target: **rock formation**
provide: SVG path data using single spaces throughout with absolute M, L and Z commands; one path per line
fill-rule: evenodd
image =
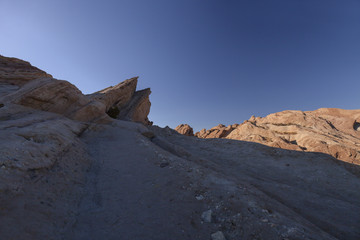
M 180 124 L 182 125 L 178 125 L 175 129 L 177 132 L 183 135 L 188 136 L 194 136 L 193 129 L 187 124 Z
M 227 126 L 219 125 L 209 130 L 204 129 L 194 135 L 200 138 L 223 138 L 248 141 L 264 144 L 268 146 L 292 150 L 312 152 L 320 152 L 329 154 L 338 159 L 347 162 L 360 165 L 360 132 L 358 131 L 360 119 L 360 110 L 346 110 L 330 108 L 323 108 L 313 111 L 287 111 L 271 114 L 263 118 L 254 116 L 240 125 L 236 124 Z
M 135 91 L 137 85 L 138 77 L 134 77 L 134 78 L 126 80 L 113 87 L 109 87 L 95 93 L 88 95 L 90 99 L 96 100 L 102 103 L 106 106 L 106 111 L 110 117 L 117 119 L 123 119 L 142 123 L 148 125 L 152 124 L 147 117 L 150 111 L 151 104 L 149 100 L 149 96 L 151 93 L 150 88 L 139 91 Z
M 12 85 L 18 86 L 22 86 L 32 80 L 40 78 L 47 77 L 52 78 L 52 76 L 41 70 L 35 67 L 33 67 L 30 63 L 16 58 L 12 58 L 6 57 L 0 55 L 0 74 L 1 84 L 6 83 Z
M 52 76 L 32 66 L 27 62 L 17 59 L 0 56 L 0 82 L 1 86 L 0 91 L 2 94 L 0 101 L 3 104 L 15 104 L 50 112 L 58 113 L 72 119 L 82 121 L 110 121 L 108 115 L 114 118 L 140 122 L 144 124 L 151 124 L 147 117 L 150 110 L 150 105 L 149 96 L 151 92 L 150 89 L 141 90 L 136 92 L 137 77 L 125 81 L 113 87 L 109 87 L 105 89 L 89 95 L 83 95 L 80 90 L 68 82 L 52 78 Z
M 53 225 L 54 229 L 64 227 L 73 217 L 68 211 L 73 211 L 82 194 L 80 185 L 86 182 L 86 173 L 92 165 L 83 143 L 79 139 L 83 132 L 94 124 L 99 123 L 111 123 L 115 120 L 109 117 L 109 109 L 116 107 L 120 113 L 116 118 L 149 124 L 147 117 L 150 110 L 149 89 L 136 92 L 137 77 L 125 81 L 117 85 L 89 95 L 84 95 L 73 85 L 66 81 L 54 79 L 51 75 L 33 66 L 29 63 L 18 59 L 5 57 L 0 55 L 0 191 L 1 195 L 0 199 L 1 211 L 6 211 L 5 215 L 1 213 L 0 222 L 20 227 L 18 230 L 0 224 L 0 231 L 5 239 L 56 239 L 48 235 L 50 227 L 42 229 L 35 225 L 45 225 L 49 217 L 65 221 Z M 34 215 L 28 211 L 48 212 L 44 215 L 38 213 L 34 224 Z M 36 233 L 34 238 L 27 235 L 31 231 Z M 51 207 L 43 211 L 44 205 Z M 21 196 L 26 197 L 25 204 Z M 58 206 L 52 210 L 51 206 Z M 19 210 L 10 211 L 14 208 Z
M 299 112 L 289 111 L 262 118 L 253 117 L 241 125 L 217 126 L 210 131 L 202 130 L 197 136 L 212 137 L 216 139 L 206 139 L 184 136 L 169 128 L 161 128 L 151 125 L 147 118 L 150 106 L 148 89 L 136 91 L 137 77 L 89 95 L 84 95 L 73 85 L 65 81 L 61 81 L 21 60 L 1 56 L 0 85 L 0 239 L 105 239 L 159 240 L 178 239 L 281 239 L 360 239 L 360 172 L 356 165 L 338 161 L 328 154 L 303 152 L 303 148 L 319 146 L 319 141 L 325 141 L 329 149 L 340 152 L 335 146 L 350 150 L 350 141 L 356 149 L 359 130 L 358 112 L 333 109 L 322 109 L 312 112 Z M 297 151 L 275 148 L 252 142 L 227 139 L 232 136 L 249 140 L 267 138 L 285 145 L 294 145 Z M 192 135 L 191 126 L 183 125 L 176 128 L 180 133 Z M 251 134 L 245 135 L 240 128 L 253 130 Z M 348 166 L 354 167 L 350 173 Z
M 225 125 L 219 124 L 219 125 L 214 127 L 207 131 L 206 129 L 203 129 L 198 132 L 195 133 L 195 136 L 201 138 L 222 138 L 226 136 L 239 125 L 237 124 L 230 125 L 226 127 Z

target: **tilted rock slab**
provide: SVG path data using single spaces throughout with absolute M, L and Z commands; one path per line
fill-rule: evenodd
M 235 124 L 227 126 L 219 125 L 208 130 L 204 129 L 194 134 L 199 138 L 222 138 L 240 140 L 260 143 L 268 146 L 292 150 L 311 152 L 320 152 L 329 154 L 338 159 L 347 162 L 360 165 L 360 110 L 347 110 L 332 108 L 322 108 L 314 111 L 287 111 L 271 114 L 263 118 L 254 116 L 240 124 Z
M 139 122 L 146 124 L 151 124 L 147 117 L 150 111 L 151 102 L 149 101 L 150 89 L 136 91 L 137 81 L 137 77 L 124 81 L 113 87 L 109 87 L 93 94 L 87 95 L 83 95 L 79 89 L 70 83 L 66 81 L 54 79 L 51 75 L 30 65 L 30 63 L 17 59 L 0 56 L 0 103 L 4 104 L 9 103 L 16 104 L 44 111 L 57 113 L 74 120 L 89 122 L 95 121 L 100 122 L 108 122 L 112 120 L 108 115 L 115 118 Z M 116 108 L 116 114 L 110 114 L 109 110 Z
M 188 136 L 194 136 L 193 129 L 194 128 L 192 128 L 187 124 L 181 124 L 179 125 L 174 129 L 177 131 L 177 132 L 183 135 Z
M 136 91 L 137 77 L 125 81 L 117 85 L 89 95 L 84 95 L 77 87 L 66 81 L 55 79 L 49 74 L 33 66 L 28 62 L 19 59 L 0 56 L 0 213 L 0 226 L 1 238 L 8 239 L 61 239 L 61 233 L 58 229 L 66 229 L 74 223 L 79 202 L 83 194 L 83 187 L 87 180 L 88 170 L 93 167 L 85 145 L 79 138 L 89 127 L 102 123 L 113 123 L 114 121 L 109 115 L 109 109 L 116 106 L 119 111 L 128 113 L 115 117 L 146 124 L 150 123 L 147 118 L 150 109 L 150 89 L 145 89 L 146 95 L 141 91 Z

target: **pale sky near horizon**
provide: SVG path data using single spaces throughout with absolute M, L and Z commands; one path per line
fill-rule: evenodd
M 67 80 L 75 85 L 84 93 L 90 93 L 118 83 L 134 76 L 140 76 L 138 89 L 149 87 L 153 90 L 150 98 L 152 105 L 149 119 L 157 125 L 175 128 L 178 124 L 187 123 L 197 130 L 223 124 L 241 123 L 252 115 L 261 116 L 284 110 L 313 110 L 323 107 L 334 107 L 346 109 L 360 109 L 360 0 L 237 0 L 183 0 L 179 1 L 163 0 L 73 1 L 27 0 L 0 0 L 0 55 L 21 58 L 51 74 L 56 78 Z

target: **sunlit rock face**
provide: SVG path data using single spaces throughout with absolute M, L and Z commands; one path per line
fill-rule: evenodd
M 175 129 L 177 132 L 186 136 L 194 136 L 193 129 L 187 124 L 182 124 L 178 125 Z
M 268 146 L 292 150 L 312 152 L 320 152 L 329 154 L 338 159 L 347 162 L 360 165 L 360 110 L 347 110 L 331 108 L 322 108 L 314 111 L 287 111 L 271 114 L 263 118 L 254 116 L 240 124 L 236 124 L 225 126 L 221 124 L 208 130 L 204 129 L 194 134 L 199 138 L 222 138 L 240 140 L 260 143 Z
M 113 87 L 112 86 L 92 94 L 84 95 L 77 87 L 66 81 L 54 79 L 51 75 L 33 66 L 29 63 L 15 58 L 9 58 L 0 56 L 0 94 L 1 92 L 0 100 L 2 104 L 7 103 L 11 103 L 49 112 L 58 113 L 73 120 L 84 121 L 89 121 L 106 122 L 112 121 L 110 117 L 150 124 L 150 122 L 147 117 L 150 111 L 151 102 L 149 101 L 150 89 L 136 91 L 137 81 L 137 77 L 124 81 Z
M 33 66 L 28 62 L 15 58 L 11 58 L 0 55 L 0 84 L 9 84 L 15 86 L 22 86 L 32 80 L 44 77 L 48 77 L 51 78 L 52 76 L 41 70 Z

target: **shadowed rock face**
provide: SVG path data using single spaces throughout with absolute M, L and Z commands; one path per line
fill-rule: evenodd
M 315 152 L 321 152 L 329 154 L 338 159 L 349 163 L 360 164 L 360 132 L 358 131 L 360 118 L 360 110 L 346 110 L 330 108 L 324 108 L 313 111 L 287 111 L 271 114 L 263 118 L 254 116 L 240 125 L 235 124 L 227 126 L 219 125 L 209 130 L 204 129 L 194 135 L 200 138 L 223 138 L 248 141 L 264 144 L 268 146 L 281 148 L 300 151 Z
M 142 123 L 146 125 L 150 125 L 152 124 L 148 119 L 147 117 L 149 113 L 151 104 L 149 100 L 149 96 L 151 92 L 149 88 L 143 90 L 135 92 L 134 94 L 128 103 L 120 109 L 119 114 L 116 119 L 121 119 L 133 121 Z

